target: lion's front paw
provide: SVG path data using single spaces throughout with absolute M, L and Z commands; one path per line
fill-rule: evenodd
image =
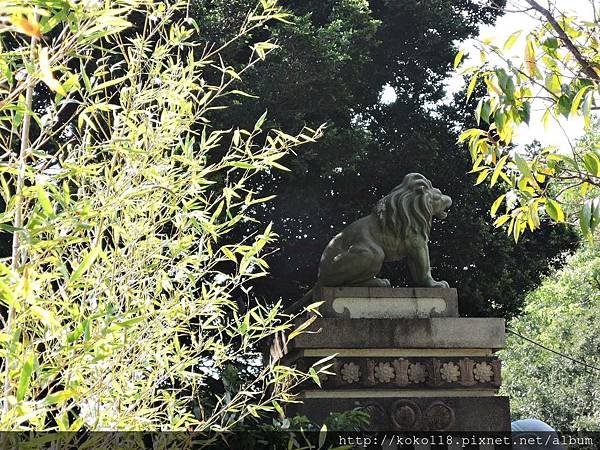
M 389 279 L 381 278 L 383 279 L 379 279 L 382 283 L 382 287 L 391 287 L 391 284 Z
M 437 288 L 449 288 L 449 284 L 445 281 L 444 280 L 436 281 L 432 279 L 426 283 L 426 287 Z

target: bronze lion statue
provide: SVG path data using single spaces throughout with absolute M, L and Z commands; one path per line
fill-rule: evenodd
M 428 242 L 433 217 L 443 219 L 447 217 L 447 210 L 452 204 L 451 198 L 432 186 L 431 182 L 421 174 L 411 173 L 405 176 L 402 182 L 376 204 L 371 214 L 352 223 L 330 241 L 320 258 L 317 286 L 367 286 L 390 287 L 389 279 L 376 278 L 384 262 L 399 260 L 406 256 L 412 280 L 415 287 L 448 287 L 447 281 L 436 281 L 431 274 Z

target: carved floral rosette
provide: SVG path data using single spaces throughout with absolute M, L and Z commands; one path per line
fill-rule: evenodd
M 403 357 L 391 358 L 340 357 L 328 362 L 333 365 L 327 370 L 336 374 L 323 378 L 322 388 L 327 389 L 346 389 L 370 387 L 385 388 L 415 388 L 420 387 L 459 388 L 498 388 L 501 384 L 501 361 L 495 357 L 453 357 L 449 358 L 437 357 Z M 312 358 L 306 358 L 303 365 L 307 368 L 313 363 Z

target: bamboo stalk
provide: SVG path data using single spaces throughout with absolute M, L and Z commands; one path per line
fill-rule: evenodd
M 18 158 L 18 170 L 15 193 L 16 198 L 15 213 L 13 224 L 15 230 L 13 234 L 11 262 L 11 268 L 14 273 L 22 266 L 24 258 L 24 254 L 21 247 L 21 232 L 17 230 L 23 226 L 23 199 L 22 194 L 24 186 L 24 182 L 27 163 L 27 157 L 29 148 L 30 136 L 31 113 L 33 94 L 36 83 L 32 80 L 28 80 L 25 99 L 25 108 L 22 125 L 21 134 L 21 140 Z M 5 414 L 9 409 L 9 397 L 13 392 L 10 375 L 10 358 L 8 354 L 6 355 L 4 369 L 5 370 L 3 399 L 3 410 Z M 11 305 L 8 309 L 6 329 L 6 333 L 10 334 L 15 320 L 16 309 Z M 35 56 L 35 50 L 38 39 L 32 35 L 30 43 L 30 59 L 33 60 Z M 36 23 L 38 18 L 36 13 Z M 28 74 L 29 79 L 32 74 Z

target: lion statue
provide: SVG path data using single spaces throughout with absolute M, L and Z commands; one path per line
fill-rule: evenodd
M 447 218 L 447 210 L 452 204 L 451 198 L 432 186 L 431 182 L 421 174 L 411 173 L 405 176 L 402 182 L 376 204 L 371 214 L 352 223 L 330 241 L 322 255 L 319 266 L 317 286 L 363 286 L 390 287 L 389 280 L 376 278 L 384 262 L 399 260 L 406 256 L 413 284 L 417 287 L 448 287 L 447 281 L 437 281 L 431 276 L 428 242 L 433 217 L 441 219 Z

